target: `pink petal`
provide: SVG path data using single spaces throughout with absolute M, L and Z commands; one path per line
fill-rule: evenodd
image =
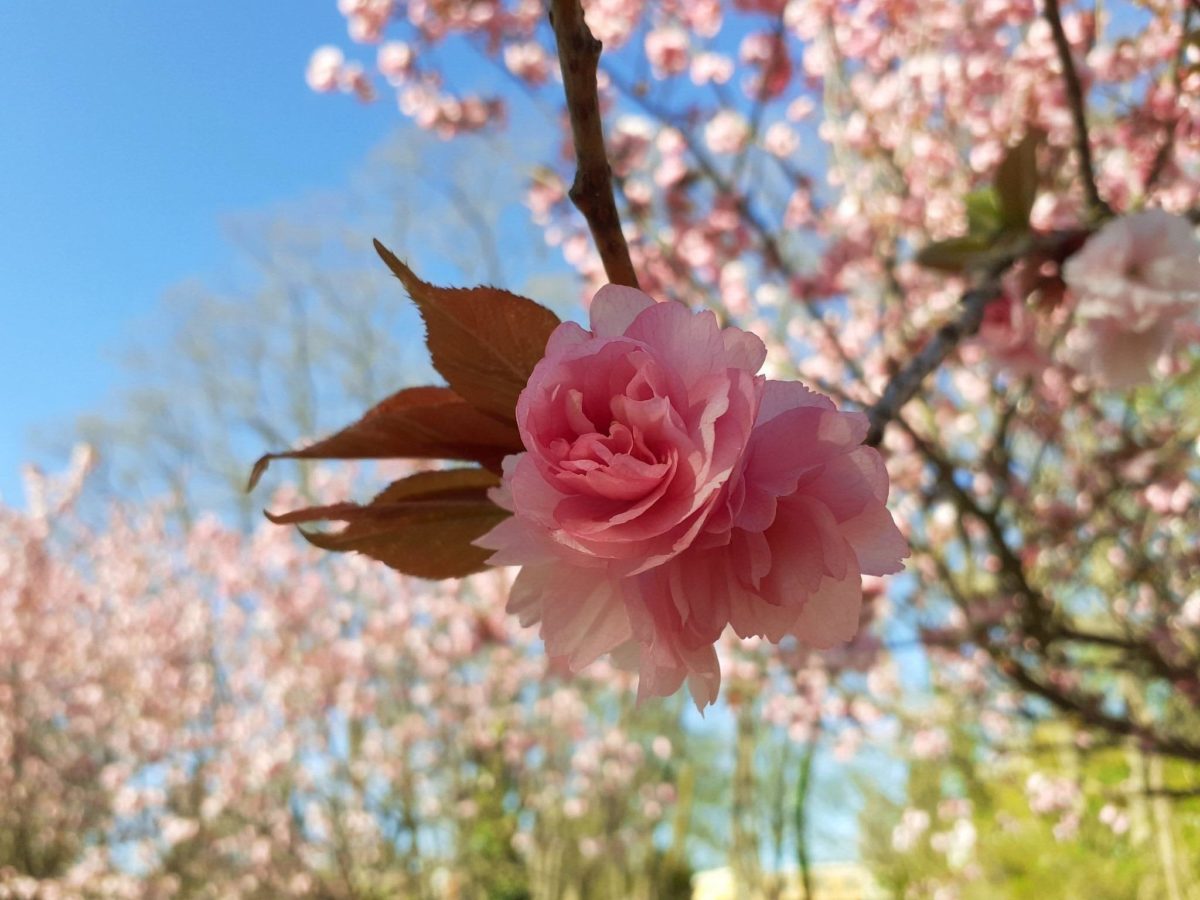
M 767 353 L 765 344 L 756 335 L 735 327 L 726 327 L 721 333 L 725 349 L 725 361 L 729 367 L 742 369 L 752 375 L 758 372 L 765 361 Z
M 702 714 L 706 706 L 714 704 L 718 696 L 721 678 L 719 662 L 714 646 L 708 645 L 685 653 L 688 672 L 687 680 L 689 689 L 698 710 Z
M 541 591 L 542 601 L 541 633 L 548 655 L 567 657 L 572 671 L 576 671 L 631 638 L 631 630 L 619 583 L 601 576 L 589 580 L 577 570 L 567 566 L 544 567 L 552 571 L 539 575 L 535 589 Z
M 866 417 L 856 413 L 842 413 L 809 406 L 783 412 L 764 423 L 761 415 L 752 435 L 743 477 L 747 494 L 745 515 L 753 518 L 754 525 L 739 521 L 739 525 L 746 528 L 763 527 L 761 520 L 768 505 L 761 495 L 780 496 L 791 493 L 804 473 L 852 450 L 862 442 L 868 427 Z
M 541 621 L 545 597 L 553 579 L 558 566 L 552 565 L 527 565 L 522 568 L 511 586 L 505 612 L 518 616 L 518 621 L 522 627 L 528 627 Z
M 833 516 L 823 504 L 810 498 L 798 496 L 781 501 L 776 519 L 767 534 L 772 553 L 772 568 L 762 582 L 762 596 L 770 603 L 781 605 L 799 605 L 818 588 L 824 577 L 844 578 L 853 558 Z
M 902 560 L 909 555 L 909 545 L 885 506 L 880 505 L 868 507 L 856 517 L 840 524 L 840 533 L 853 549 L 862 573 L 878 576 L 896 573 L 903 569 Z
M 821 649 L 826 649 L 850 641 L 858 631 L 862 598 L 861 577 L 858 571 L 851 569 L 844 579 L 825 578 L 819 589 L 808 598 L 790 632 L 806 644 Z
M 476 546 L 495 551 L 487 561 L 489 565 L 500 566 L 537 564 L 557 561 L 560 557 L 544 529 L 536 528 L 525 520 L 515 516 L 503 520 L 488 532 L 472 542 Z
M 612 284 L 608 284 L 600 288 L 594 297 L 589 307 L 589 318 L 592 332 L 598 337 L 611 337 L 623 335 L 640 313 L 656 304 L 653 298 L 634 288 Z
M 802 610 L 799 605 L 775 605 L 768 603 L 756 594 L 744 590 L 731 598 L 730 624 L 739 637 L 762 636 L 777 644 L 791 629 Z
M 862 447 L 852 452 L 835 458 L 820 468 L 806 475 L 799 485 L 797 491 L 822 501 L 840 522 L 854 517 L 869 506 L 878 508 L 886 502 L 889 487 L 887 472 L 880 454 L 872 448 Z
M 686 679 L 697 709 L 702 712 L 706 706 L 714 703 L 719 692 L 720 678 L 719 662 L 715 649 L 711 644 L 694 650 L 679 652 L 659 646 L 649 647 L 644 646 L 639 666 L 638 703 L 642 702 L 646 697 L 663 697 L 673 695 Z
M 667 588 L 681 621 L 680 641 L 690 646 L 715 643 L 729 621 L 730 597 L 738 588 L 726 552 L 688 552 L 663 565 L 667 570 Z
M 644 310 L 624 332 L 627 337 L 644 343 L 649 347 L 665 370 L 678 374 L 684 385 L 689 387 L 714 370 L 723 371 L 724 342 L 714 314 L 710 310 L 694 313 L 679 303 L 663 303 Z
M 802 407 L 815 407 L 831 410 L 836 409 L 833 401 L 827 397 L 810 389 L 800 382 L 770 380 L 766 382 L 759 415 L 758 424 L 762 424 L 789 410 Z

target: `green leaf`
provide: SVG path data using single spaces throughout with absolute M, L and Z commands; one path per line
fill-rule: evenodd
M 498 473 L 503 456 L 523 450 L 519 433 L 511 423 L 503 423 L 479 411 L 447 387 L 417 387 L 399 391 L 373 407 L 357 421 L 333 435 L 302 449 L 264 455 L 255 463 L 248 487 L 251 491 L 273 459 L 344 459 L 429 458 L 474 461 Z
M 999 198 L 994 188 L 986 187 L 969 193 L 965 199 L 968 222 L 968 231 L 970 235 L 984 237 L 993 235 L 1004 227 L 1004 220 Z
M 1038 191 L 1037 150 L 1042 137 L 1037 131 L 1029 131 L 1018 144 L 1009 149 L 997 170 L 993 183 L 999 202 L 1002 224 L 1009 229 L 1024 231 L 1028 229 L 1029 219 Z
M 358 551 L 408 575 L 430 579 L 461 577 L 484 570 L 491 552 L 471 544 L 510 514 L 487 499 L 487 490 L 500 484 L 495 474 L 476 468 L 421 472 L 395 482 L 365 506 L 347 503 L 303 509 L 279 515 L 265 514 L 275 524 L 293 524 L 325 520 L 347 521 L 346 528 L 337 532 L 301 532 L 305 539 L 321 549 L 337 552 Z
M 982 264 L 988 257 L 991 246 L 991 239 L 974 235 L 954 238 L 932 243 L 921 249 L 916 256 L 916 262 L 924 267 L 946 272 L 959 273 L 973 266 Z
M 426 341 L 435 367 L 455 392 L 475 408 L 504 422 L 514 422 L 516 401 L 538 361 L 543 357 L 548 336 L 561 322 L 553 312 L 527 298 L 491 287 L 459 288 L 436 287 L 421 280 L 379 241 L 374 241 L 377 252 L 400 281 L 419 308 L 427 329 Z

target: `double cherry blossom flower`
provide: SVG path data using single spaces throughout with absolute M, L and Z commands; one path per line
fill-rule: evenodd
M 1104 387 L 1125 388 L 1148 380 L 1159 358 L 1172 350 L 1180 329 L 1195 318 L 1200 306 L 1200 245 L 1192 225 L 1185 218 L 1154 209 L 1113 219 L 1097 232 L 1064 266 L 1064 280 L 1076 298 L 1075 325 L 1066 340 L 1066 360 Z
M 570 321 L 556 327 L 516 406 L 517 423 L 525 451 L 505 459 L 503 481 L 491 499 L 512 514 L 475 543 L 494 552 L 490 564 L 523 566 L 510 594 L 509 608 L 525 626 L 538 623 L 548 653 L 576 671 L 606 653 L 636 661 L 640 674 L 639 696 L 667 696 L 687 681 L 698 708 L 714 702 L 721 681 L 715 643 L 728 625 L 741 637 L 761 636 L 776 643 L 788 635 L 823 649 L 851 639 L 858 629 L 863 576 L 898 572 L 908 547 L 887 509 L 888 477 L 879 453 L 862 445 L 869 425 L 864 414 L 837 410 L 831 400 L 795 382 L 770 381 L 757 374 L 767 354 L 760 339 L 735 327 L 721 329 L 711 311 L 694 314 L 678 303 L 659 303 L 636 289 L 609 285 L 599 290 L 590 307 L 590 331 Z

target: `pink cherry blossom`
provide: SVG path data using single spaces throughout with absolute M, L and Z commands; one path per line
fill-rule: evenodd
M 646 55 L 653 67 L 656 76 L 661 78 L 687 71 L 689 58 L 689 42 L 687 32 L 675 25 L 652 30 L 645 36 L 645 47 Z
M 342 67 L 339 79 L 339 86 L 345 93 L 352 93 L 363 102 L 369 102 L 375 98 L 374 88 L 363 67 L 357 63 L 350 63 Z
M 552 59 L 541 44 L 532 41 L 507 46 L 504 51 L 504 61 L 507 68 L 515 75 L 531 84 L 537 85 L 542 83 L 548 78 L 552 65 Z
M 1050 361 L 1046 351 L 1039 341 L 1037 318 L 1025 303 L 1004 293 L 988 305 L 975 342 L 964 348 L 964 358 L 970 360 L 976 356 L 982 356 L 983 361 L 999 369 L 1003 369 L 1019 377 L 1038 374 L 1048 366 Z
M 313 90 L 319 92 L 330 92 L 338 89 L 340 76 L 345 59 L 341 50 L 332 46 L 322 46 L 315 50 L 310 59 L 306 73 L 306 80 L 309 87 Z
M 904 853 L 908 852 L 915 848 L 919 840 L 929 828 L 931 821 L 929 813 L 921 809 L 909 808 L 904 810 L 900 820 L 893 830 L 891 838 L 893 848 L 899 852 Z
M 792 64 L 788 53 L 786 40 L 782 36 L 772 33 L 759 32 L 748 35 L 743 39 L 739 53 L 742 62 L 755 71 L 747 81 L 747 94 L 752 97 L 768 99 L 778 97 L 786 90 L 792 75 Z
M 403 83 L 411 73 L 415 59 L 414 51 L 410 45 L 402 41 L 390 41 L 380 46 L 377 57 L 377 63 L 379 70 L 390 83 L 397 86 Z
M 722 110 L 715 115 L 704 128 L 705 143 L 712 152 L 720 154 L 735 154 L 744 148 L 750 136 L 750 128 L 745 118 L 739 113 L 733 110 Z
M 754 374 L 766 359 L 759 338 L 735 328 L 719 329 L 711 313 L 693 314 L 679 304 L 659 304 L 632 288 L 606 286 L 591 303 L 591 332 L 569 322 L 557 328 L 517 405 L 517 419 L 528 452 L 506 459 L 504 484 L 493 499 L 515 514 L 478 541 L 495 552 L 492 563 L 524 565 L 511 591 L 509 606 L 525 626 L 539 623 L 547 651 L 576 671 L 608 651 L 638 662 L 639 696 L 672 694 L 686 681 L 699 708 L 715 701 L 721 677 L 714 645 L 728 624 L 742 637 L 761 635 L 777 642 L 790 633 L 819 648 L 847 641 L 858 631 L 862 575 L 895 572 L 908 549 L 885 506 L 889 481 L 878 452 L 861 446 L 868 424 L 863 414 L 838 412 L 830 401 L 797 383 L 767 382 Z
M 785 158 L 789 157 L 796 153 L 800 145 L 799 139 L 795 131 L 786 122 L 777 122 L 769 126 L 763 138 L 763 146 L 766 151 L 774 156 Z
M 590 308 L 591 331 L 566 322 L 555 330 L 517 405 L 517 420 L 527 452 L 507 459 L 503 505 L 517 514 L 492 532 L 485 545 L 497 549 L 496 564 L 561 561 L 627 576 L 656 566 L 686 549 L 698 534 L 745 449 L 762 394 L 763 379 L 755 376 L 766 352 L 760 340 L 735 328 L 720 330 L 712 313 L 693 314 L 678 304 L 659 304 L 635 289 L 607 286 L 597 294 Z
M 734 71 L 734 63 L 731 58 L 722 54 L 710 52 L 695 54 L 691 62 L 689 75 L 694 84 L 703 85 L 711 83 L 718 84 L 724 84 L 730 80 Z
M 1156 209 L 1115 219 L 1102 227 L 1064 267 L 1064 279 L 1076 298 L 1076 326 L 1066 338 L 1067 361 L 1092 376 L 1097 383 L 1109 387 L 1127 387 L 1147 380 L 1157 359 L 1170 350 L 1180 321 L 1193 317 L 1200 305 L 1200 245 L 1188 220 Z
M 686 679 L 698 705 L 715 700 L 720 677 L 716 659 L 708 652 L 728 623 L 741 638 L 760 636 L 777 643 L 789 634 L 812 646 L 826 649 L 851 640 L 859 629 L 863 576 L 896 573 L 909 549 L 886 507 L 888 476 L 879 453 L 861 445 L 868 425 L 863 414 L 838 412 L 831 401 L 796 382 L 769 381 L 743 463 L 723 494 L 722 503 L 693 544 L 681 555 L 625 584 L 625 593 L 638 601 L 627 604 L 641 652 L 639 694 L 670 694 Z

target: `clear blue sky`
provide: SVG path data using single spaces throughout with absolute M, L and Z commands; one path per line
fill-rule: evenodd
M 67 421 L 105 401 L 121 376 L 112 358 L 169 285 L 190 274 L 212 271 L 227 254 L 219 219 L 230 212 L 262 206 L 342 183 L 369 149 L 400 123 L 390 96 L 367 108 L 347 97 L 314 95 L 302 79 L 311 49 L 325 42 L 348 43 L 334 0 L 258 3 L 211 0 L 202 3 L 61 1 L 50 6 L 15 0 L 0 5 L 0 242 L 0 356 L 7 374 L 0 383 L 0 496 L 10 502 L 19 500 L 18 466 L 34 454 L 29 432 L 38 425 Z

